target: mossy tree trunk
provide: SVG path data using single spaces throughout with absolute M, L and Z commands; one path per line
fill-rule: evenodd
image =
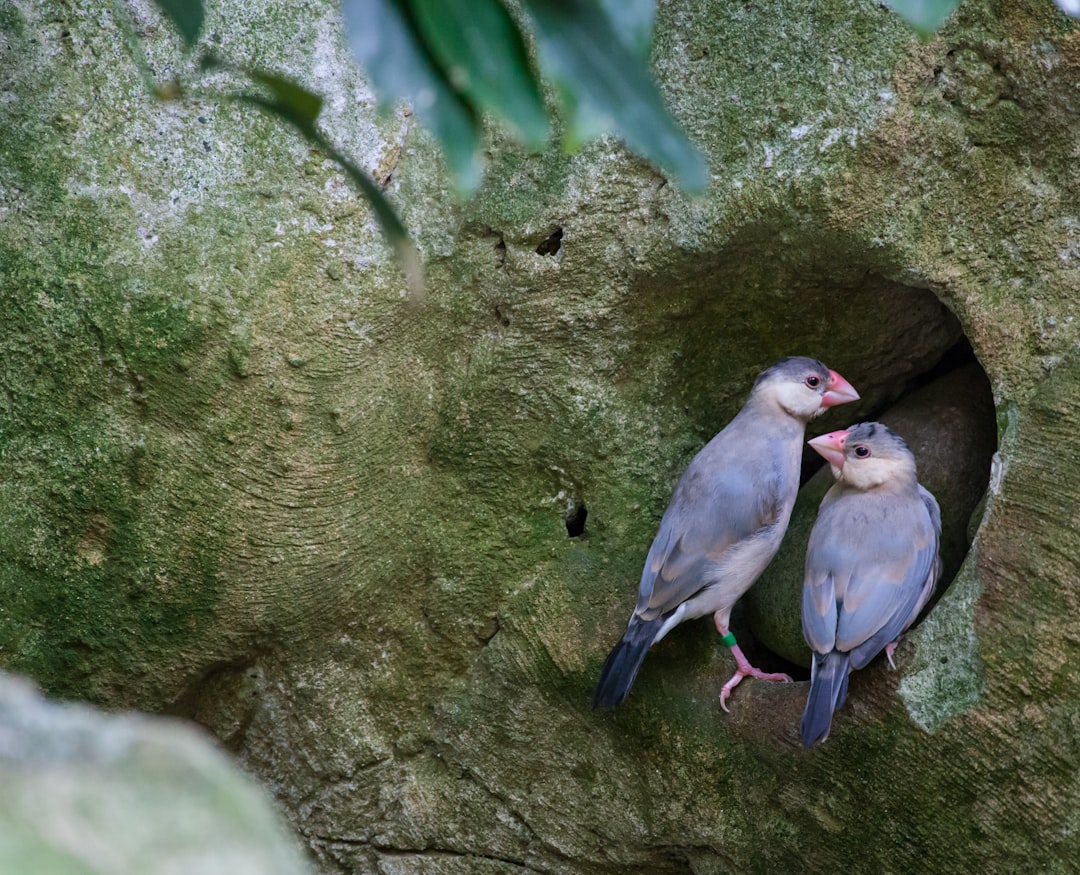
M 404 111 L 381 120 L 342 43 L 335 4 L 219 5 L 206 28 L 221 50 L 280 67 L 327 96 L 326 132 L 389 187 L 427 259 L 428 297 L 413 302 L 367 211 L 331 165 L 266 118 L 208 93 L 165 105 L 148 99 L 109 12 L 96 3 L 0 2 L 0 292 L 4 297 L 0 407 L 0 650 L 4 667 L 30 674 L 53 694 L 193 716 L 214 730 L 278 796 L 327 872 L 625 872 L 1069 870 L 1079 855 L 1077 709 L 1080 680 L 1080 278 L 1079 35 L 1050 2 L 967 3 L 936 39 L 921 44 L 879 3 L 661 3 L 655 65 L 675 113 L 710 157 L 714 180 L 708 197 L 690 201 L 614 143 L 527 156 L 494 132 L 487 184 L 471 204 L 453 205 L 432 143 Z M 814 424 L 821 431 L 879 413 L 946 367 L 966 338 L 989 378 L 1001 431 L 985 509 L 957 580 L 901 649 L 898 673 L 876 664 L 857 676 L 827 744 L 806 752 L 795 741 L 806 685 L 743 684 L 724 715 L 716 698 L 731 665 L 706 622 L 678 630 L 649 656 L 630 701 L 611 715 L 588 711 L 598 666 L 628 616 L 645 550 L 682 466 L 740 405 L 757 370 L 785 354 L 815 354 L 852 380 L 864 400 Z M 135 20 L 156 70 L 185 64 L 164 26 L 140 3 Z M 583 536 L 569 538 L 565 518 L 588 510 Z

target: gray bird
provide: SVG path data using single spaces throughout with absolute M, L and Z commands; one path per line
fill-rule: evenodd
M 614 707 L 625 700 L 649 648 L 680 623 L 712 613 L 717 629 L 737 662 L 737 671 L 723 688 L 719 699 L 724 710 L 732 689 L 746 676 L 775 681 L 791 681 L 787 675 L 764 673 L 749 663 L 729 630 L 730 613 L 738 598 L 750 588 L 777 551 L 786 530 L 799 485 L 802 446 L 806 423 L 829 407 L 858 399 L 858 394 L 845 379 L 815 359 L 794 356 L 780 361 L 759 374 L 744 406 L 732 421 L 696 455 L 679 481 L 648 554 L 639 585 L 638 600 L 624 635 L 605 661 L 593 699 L 593 707 Z
M 813 653 L 811 688 L 801 724 L 802 743 L 808 747 L 828 737 L 834 712 L 845 702 L 850 671 L 863 668 L 883 649 L 890 661 L 900 635 L 913 623 L 933 593 L 942 567 L 939 552 L 941 517 L 936 498 L 918 483 L 915 459 L 903 439 L 885 426 L 871 421 L 813 439 L 808 443 L 830 463 L 836 482 L 825 496 L 809 539 L 802 600 L 802 632 Z

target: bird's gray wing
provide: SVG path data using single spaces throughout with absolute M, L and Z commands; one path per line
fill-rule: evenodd
M 834 649 L 837 629 L 838 609 L 838 592 L 842 593 L 846 588 L 851 571 L 851 558 L 845 535 L 850 525 L 846 521 L 849 498 L 845 499 L 842 491 L 834 486 L 826 495 L 822 503 L 808 542 L 802 597 L 802 626 L 805 639 L 813 651 L 824 654 Z
M 885 506 L 862 494 L 839 493 L 824 501 L 808 545 L 802 604 L 802 623 L 805 640 L 814 651 L 824 654 L 834 649 L 851 654 L 852 668 L 861 668 L 911 623 L 932 592 L 941 566 L 938 557 L 940 516 L 933 498 L 923 489 L 918 500 L 891 499 Z
M 802 596 L 802 626 L 804 638 L 813 651 L 824 654 L 830 652 L 834 648 L 837 623 L 837 603 L 835 595 L 835 582 L 832 572 L 819 570 L 811 571 L 808 567 L 804 582 Z
M 938 573 L 939 529 L 925 503 L 919 500 L 894 509 L 884 524 L 866 531 L 852 550 L 852 563 L 849 581 L 838 608 L 836 648 L 850 653 L 852 667 L 859 670 L 889 643 L 895 640 L 914 619 L 935 585 Z
M 903 628 L 908 628 L 914 621 L 933 595 L 942 571 L 943 565 L 940 555 L 941 515 L 939 506 L 935 498 L 930 492 L 920 485 L 919 494 L 928 512 L 937 542 L 935 549 L 936 558 L 925 582 L 922 593 L 918 602 L 913 609 Z
M 708 477 L 692 466 L 679 484 L 650 549 L 642 574 L 636 614 L 643 619 L 650 619 L 673 610 L 712 581 L 717 567 L 735 546 L 760 534 L 779 519 L 782 506 L 777 477 L 764 479 L 742 468 L 730 467 L 719 476 Z
M 931 525 L 939 538 L 942 526 L 940 507 L 935 497 L 924 487 L 920 484 L 918 488 L 919 495 L 930 517 Z

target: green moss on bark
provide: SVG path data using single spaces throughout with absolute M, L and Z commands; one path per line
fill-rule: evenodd
M 148 101 L 106 15 L 90 4 L 5 6 L 11 89 L 0 146 L 3 330 L 0 334 L 0 571 L 3 659 L 58 692 L 190 713 L 219 731 L 255 773 L 268 777 L 328 871 L 502 867 L 589 873 L 740 870 L 1059 868 L 1075 858 L 1074 653 L 1075 414 L 1076 164 L 1071 148 L 1080 42 L 1051 4 L 967 5 L 937 40 L 920 45 L 886 9 L 845 4 L 712 6 L 694 1 L 661 5 L 656 62 L 674 109 L 712 158 L 713 191 L 692 202 L 609 141 L 576 156 L 525 156 L 496 136 L 491 177 L 474 204 L 450 205 L 430 142 L 404 113 L 375 120 L 365 83 L 345 65 L 334 3 L 265 12 L 254 27 L 226 8 L 210 26 L 226 49 L 268 59 L 327 92 L 327 132 L 389 183 L 428 258 L 428 298 L 411 303 L 366 211 L 326 163 L 269 122 L 213 100 L 161 106 Z M 784 354 L 815 354 L 854 382 L 865 401 L 814 424 L 823 430 L 877 413 L 933 368 L 964 331 L 990 375 L 996 400 L 1018 410 L 1016 439 L 1002 449 L 1006 470 L 960 581 L 913 641 L 915 661 L 903 679 L 879 665 L 858 674 L 827 744 L 804 752 L 795 739 L 806 687 L 744 683 L 724 716 L 715 697 L 733 666 L 705 620 L 679 629 L 650 654 L 630 700 L 612 715 L 587 710 L 595 674 L 630 613 L 643 557 L 680 471 L 740 405 L 757 370 Z M 137 20 L 157 68 L 186 63 L 150 17 Z M 584 538 L 569 538 L 563 517 L 574 503 L 589 507 Z M 557 254 L 536 252 L 556 227 L 564 230 Z

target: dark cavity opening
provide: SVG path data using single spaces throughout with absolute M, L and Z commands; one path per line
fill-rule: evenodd
M 557 227 L 549 236 L 538 245 L 535 251 L 539 255 L 555 255 L 560 249 L 564 231 L 562 227 Z
M 588 512 L 584 502 L 575 501 L 567 513 L 565 519 L 565 525 L 567 530 L 568 536 L 572 538 L 581 537 L 585 536 L 585 528 Z
M 997 445 L 996 415 L 990 383 L 967 337 L 958 330 L 957 339 L 928 366 L 899 376 L 894 384 L 875 387 L 868 378 L 863 401 L 849 411 L 831 412 L 828 423 L 812 423 L 806 437 L 867 421 L 880 421 L 898 433 L 908 444 L 916 458 L 920 483 L 936 497 L 943 515 L 940 548 L 943 570 L 933 597 L 923 616 L 938 602 L 954 578 L 968 552 L 989 481 L 991 461 Z M 785 671 L 798 681 L 808 676 L 798 666 L 809 666 L 809 650 L 801 638 L 798 606 L 807 541 L 822 499 L 834 481 L 828 466 L 809 448 L 804 457 L 803 482 L 789 528 L 777 557 L 742 601 L 747 631 L 752 633 L 764 670 Z M 849 367 L 854 375 L 850 378 L 862 392 L 856 363 Z M 898 661 L 905 658 L 902 644 L 896 655 Z
M 639 345 L 627 357 L 643 367 L 642 391 L 657 401 L 659 415 L 685 410 L 685 417 L 668 421 L 673 441 L 682 441 L 681 466 L 736 415 L 759 371 L 784 355 L 814 355 L 846 377 L 862 395 L 859 402 L 837 407 L 809 424 L 806 439 L 871 419 L 882 422 L 904 437 L 916 457 L 920 482 L 939 500 L 943 519 L 941 546 L 944 569 L 937 588 L 938 599 L 948 589 L 969 549 L 981 515 L 997 440 L 997 419 L 990 383 L 957 316 L 928 288 L 904 284 L 862 267 L 850 241 L 801 238 L 798 233 L 757 229 L 733 241 L 721 258 L 695 263 L 678 273 L 641 278 L 629 306 L 637 308 Z M 799 498 L 779 553 L 743 599 L 731 624 L 741 645 L 758 667 L 805 679 L 811 653 L 801 634 L 800 605 L 807 542 L 823 496 L 833 483 L 830 472 L 817 454 L 807 448 Z M 899 664 L 911 654 L 903 642 L 895 655 Z

